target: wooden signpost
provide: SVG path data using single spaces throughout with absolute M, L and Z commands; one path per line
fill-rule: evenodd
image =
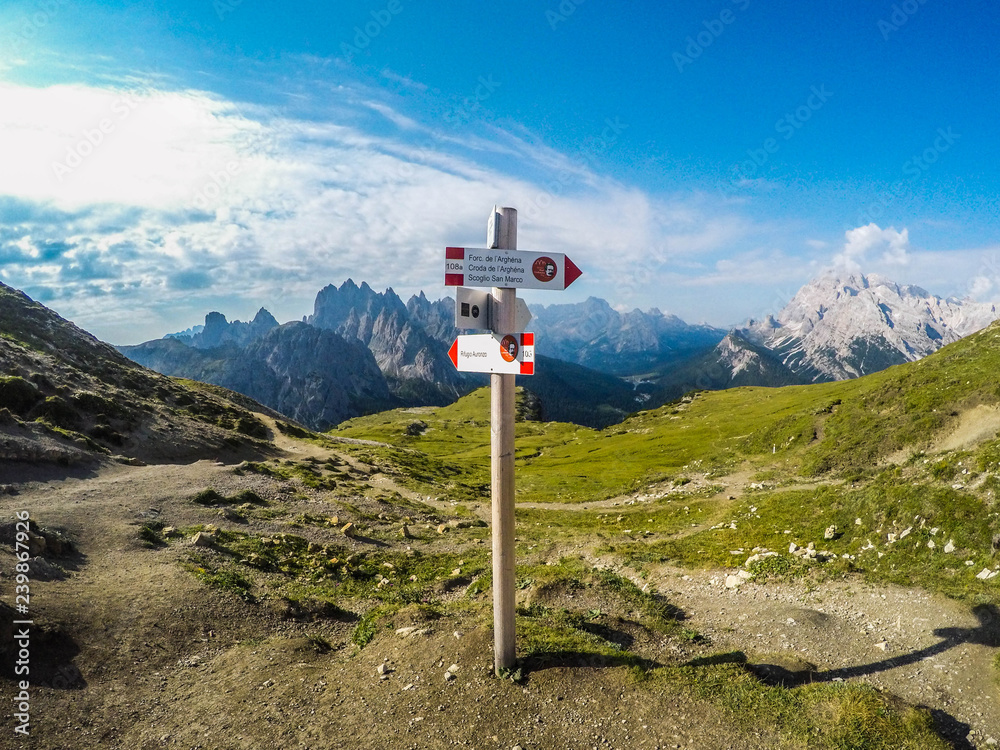
M 534 375 L 534 334 L 523 332 L 531 317 L 523 301 L 516 297 L 516 288 L 564 289 L 581 275 L 580 269 L 564 254 L 523 252 L 517 251 L 517 212 L 514 208 L 493 208 L 487 227 L 487 248 L 445 248 L 445 286 L 456 286 L 456 327 L 477 330 L 489 330 L 493 333 L 458 336 L 448 354 L 459 371 L 491 372 L 491 484 L 495 671 L 510 670 L 515 665 L 515 574 L 514 461 L 515 375 Z M 492 287 L 490 295 L 466 287 Z

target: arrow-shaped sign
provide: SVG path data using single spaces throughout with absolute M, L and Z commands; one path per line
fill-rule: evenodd
M 515 298 L 515 325 L 514 332 L 519 333 L 524 332 L 527 326 L 532 319 L 532 316 L 525 301 L 520 298 Z
M 449 351 L 449 357 L 458 370 L 465 372 L 498 373 L 529 375 L 534 375 L 534 333 L 529 333 L 503 335 L 495 334 L 475 334 L 458 336 Z
M 583 273 L 565 254 L 528 252 L 510 250 L 448 247 L 445 256 L 445 286 L 460 286 L 544 289 L 564 290 Z

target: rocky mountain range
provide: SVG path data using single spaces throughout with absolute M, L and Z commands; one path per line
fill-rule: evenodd
M 187 337 L 175 334 L 171 337 L 184 341 L 187 345 L 200 350 L 209 350 L 229 345 L 239 347 L 244 346 L 265 335 L 274 328 L 279 326 L 278 321 L 265 309 L 261 307 L 253 320 L 248 323 L 237 321 L 229 322 L 224 315 L 218 312 L 211 312 L 206 317 L 204 326 L 200 326 L 196 332 Z
M 263 307 L 250 322 L 228 321 L 220 311 L 207 314 L 204 325 L 135 346 L 119 348 L 133 360 L 165 374 L 200 380 L 239 391 L 315 429 L 326 429 L 349 417 L 402 405 L 445 404 L 488 382 L 487 376 L 457 372 L 446 353 L 458 332 L 454 325 L 454 300 L 430 301 L 422 292 L 404 303 L 391 288 L 381 293 L 349 279 L 339 287 L 328 285 L 317 294 L 312 314 L 297 323 L 282 325 Z M 662 364 L 678 353 L 687 355 L 714 344 L 725 332 L 705 326 L 691 326 L 656 311 L 619 314 L 604 301 L 593 298 L 581 304 L 537 308 L 546 348 L 563 357 L 540 356 L 538 373 L 525 383 L 541 397 L 542 416 L 548 420 L 569 421 L 600 427 L 619 421 L 642 403 L 642 396 L 616 375 L 639 363 L 652 367 Z M 583 366 L 592 360 L 599 366 Z
M 648 396 L 650 404 L 664 403 L 693 390 L 717 390 L 748 385 L 769 387 L 849 379 L 921 358 L 946 345 L 981 329 L 999 317 L 993 305 L 936 296 L 919 287 L 902 285 L 880 276 L 856 274 L 841 277 L 828 272 L 806 284 L 778 314 L 734 328 L 712 348 L 666 366 L 640 382 L 637 388 Z
M 853 274 L 843 278 L 833 274 L 825 274 L 805 285 L 776 317 L 769 317 L 762 321 L 750 321 L 737 333 L 747 341 L 764 347 L 776 355 L 799 382 L 816 382 L 854 378 L 908 361 L 914 361 L 987 326 L 999 317 L 993 305 L 936 296 L 919 287 L 898 284 L 882 276 Z
M 422 295 L 411 299 L 406 306 L 390 287 L 384 292 L 376 292 L 364 282 L 359 287 L 349 278 L 339 288 L 329 284 L 317 294 L 313 314 L 305 319 L 309 325 L 333 332 L 347 340 L 360 342 L 371 351 L 380 370 L 389 381 L 394 392 L 409 401 L 411 395 L 429 403 L 448 403 L 469 390 L 472 380 L 457 371 L 448 358 L 447 349 L 456 334 L 453 324 L 453 304 L 439 303 L 435 306 Z M 444 319 L 444 308 L 448 308 L 448 319 Z
M 900 285 L 879 276 L 825 274 L 804 286 L 779 314 L 726 331 L 706 325 L 692 325 L 657 310 L 620 312 L 593 296 L 582 303 L 532 307 L 532 327 L 545 354 L 534 377 L 520 379 L 541 397 L 542 418 L 604 427 L 639 408 L 659 405 L 693 390 L 714 390 L 745 385 L 774 386 L 852 378 L 924 356 L 990 323 L 998 315 L 991 305 L 934 296 L 917 287 Z M 404 303 L 391 288 L 381 292 L 349 279 L 339 287 L 330 284 L 318 293 L 312 314 L 297 323 L 282 325 L 263 307 L 250 322 L 228 321 L 219 311 L 207 314 L 204 326 L 120 350 L 138 362 L 164 373 L 196 379 L 239 391 L 314 428 L 325 429 L 349 417 L 401 405 L 445 404 L 487 382 L 486 376 L 458 373 L 447 357 L 447 348 L 459 332 L 454 325 L 454 300 L 431 301 L 422 293 Z
M 690 325 L 674 315 L 666 315 L 654 308 L 646 312 L 636 309 L 629 312 L 618 312 L 605 300 L 592 297 L 581 303 L 532 307 L 534 331 L 545 341 L 546 352 L 553 357 L 611 374 L 630 375 L 680 361 L 712 347 L 726 335 L 726 331 L 706 325 Z
M 170 337 L 120 349 L 131 359 L 164 374 L 210 383 L 242 393 L 301 423 L 326 430 L 349 417 L 395 407 L 399 402 L 391 395 L 387 382 L 369 349 L 359 342 L 301 322 L 294 322 L 266 327 L 235 321 L 229 324 L 219 312 L 207 315 L 204 332 L 188 339 Z M 222 342 L 219 346 L 207 347 L 205 338 Z M 269 314 L 262 310 L 254 320 L 270 318 Z M 247 338 L 250 330 L 256 330 L 256 338 Z

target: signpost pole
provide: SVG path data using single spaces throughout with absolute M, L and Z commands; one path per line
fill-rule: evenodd
M 514 208 L 494 208 L 487 224 L 487 248 L 445 247 L 444 268 L 444 286 L 457 287 L 455 324 L 458 329 L 491 330 L 490 334 L 458 336 L 447 354 L 459 372 L 491 372 L 491 464 L 494 642 L 495 669 L 498 674 L 513 668 L 516 659 L 515 638 L 515 553 L 514 472 L 515 374 L 533 375 L 535 371 L 535 335 L 524 330 L 532 316 L 516 293 L 517 288 L 563 290 L 579 278 L 582 272 L 567 255 L 559 253 L 521 252 L 517 250 L 517 213 Z M 490 294 L 465 287 L 487 287 L 502 283 L 503 287 L 493 286 Z
M 495 671 L 512 669 L 516 660 L 515 639 L 515 563 L 514 466 L 515 374 L 495 374 L 491 374 L 491 473 L 494 633 Z M 493 287 L 492 292 L 493 300 L 493 331 L 500 333 L 511 333 L 515 332 L 516 289 Z M 500 249 L 517 250 L 517 209 L 506 207 L 498 209 L 499 231 L 493 233 Z

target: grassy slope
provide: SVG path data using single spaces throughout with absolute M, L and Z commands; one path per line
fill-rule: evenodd
M 83 456 L 116 453 L 125 455 L 172 459 L 243 446 L 266 438 L 266 428 L 250 413 L 262 408 L 243 397 L 218 389 L 212 392 L 198 384 L 183 384 L 137 365 L 114 349 L 18 291 L 0 283 L 0 425 L 3 431 L 27 436 L 25 444 L 45 436 L 82 451 Z M 19 453 L 5 450 L 4 457 L 37 460 L 37 453 L 22 445 Z
M 595 511 L 571 513 L 524 509 L 518 515 L 529 537 L 533 526 L 559 526 L 566 532 L 585 536 L 635 563 L 669 561 L 685 564 L 739 566 L 756 546 L 786 552 L 790 540 L 802 545 L 810 541 L 844 558 L 826 568 L 833 572 L 857 571 L 884 580 L 919 584 L 957 596 L 993 601 L 992 584 L 973 575 L 993 563 L 992 537 L 1000 531 L 1000 513 L 992 512 L 999 486 L 1000 440 L 987 440 L 966 451 L 924 456 L 936 437 L 950 432 L 965 409 L 1000 402 L 1000 326 L 994 326 L 948 347 L 919 362 L 900 366 L 853 381 L 773 389 L 743 388 L 694 395 L 600 431 L 559 423 L 520 422 L 517 427 L 518 498 L 519 502 L 586 502 L 614 497 L 671 478 L 676 488 L 692 478 L 708 482 L 738 469 L 748 469 L 767 483 L 734 503 L 709 502 L 710 490 L 695 496 L 668 495 L 652 508 L 624 509 L 613 517 Z M 488 390 L 483 389 L 446 408 L 388 412 L 346 422 L 334 434 L 389 443 L 396 448 L 363 447 L 361 451 L 419 491 L 459 500 L 488 498 L 489 458 Z M 707 529 L 682 538 L 669 538 L 692 521 L 736 523 L 737 529 Z M 888 544 L 889 537 L 913 526 L 906 544 Z M 838 525 L 837 539 L 824 541 L 824 530 Z M 955 554 L 941 554 L 949 540 L 955 545 Z M 805 565 L 791 557 L 793 571 Z M 741 547 L 748 551 L 743 556 L 730 554 Z
M 919 362 L 903 365 L 853 381 L 780 388 L 741 388 L 718 392 L 699 393 L 655 410 L 640 412 L 623 423 L 598 431 L 566 424 L 521 422 L 518 426 L 519 499 L 535 501 L 586 501 L 610 496 L 657 479 L 693 472 L 722 473 L 746 462 L 757 467 L 770 467 L 788 475 L 855 477 L 871 473 L 879 462 L 901 450 L 913 452 L 926 448 L 933 436 L 953 424 L 962 409 L 1000 402 L 1000 387 L 995 378 L 1000 369 L 1000 327 L 991 327 Z M 383 441 L 454 465 L 468 477 L 481 479 L 488 464 L 488 391 L 480 390 L 452 405 L 434 410 L 398 410 L 347 421 L 333 434 Z M 407 435 L 407 427 L 419 419 L 429 425 L 420 435 Z

